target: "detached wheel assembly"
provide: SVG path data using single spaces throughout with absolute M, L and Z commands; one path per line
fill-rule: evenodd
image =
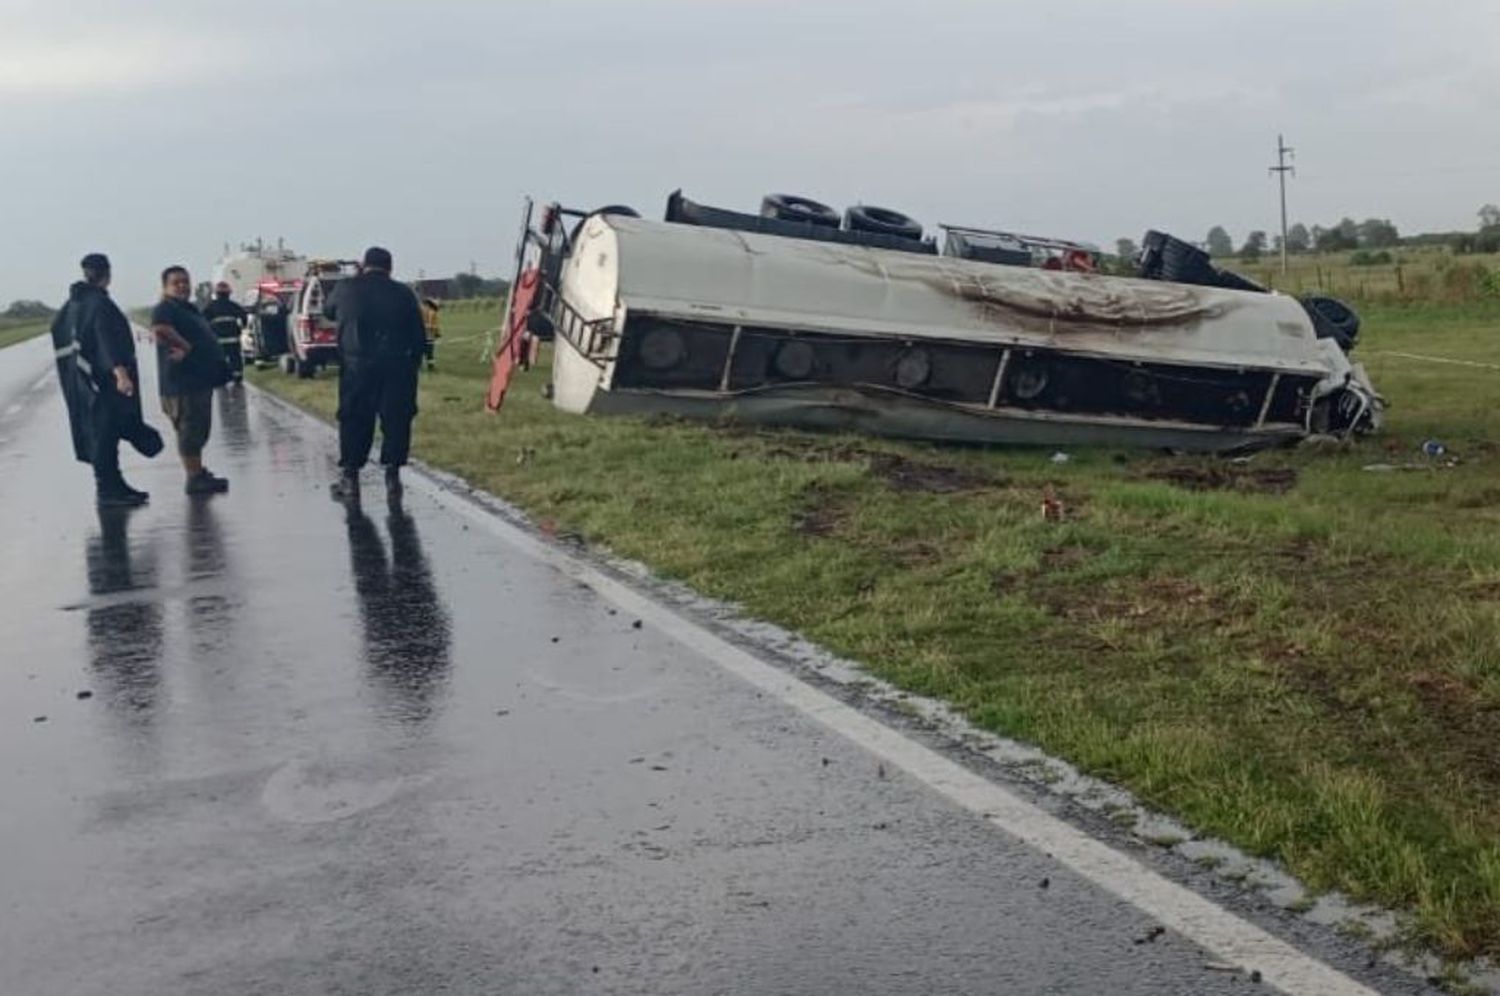
M 922 226 L 909 216 L 893 210 L 873 206 L 857 205 L 847 209 L 844 218 L 844 227 L 851 231 L 858 231 L 887 235 L 919 241 L 922 237 L 923 231 Z
M 761 216 L 787 221 L 802 222 L 825 227 L 836 228 L 840 226 L 840 217 L 837 211 L 827 205 L 809 198 L 788 194 L 768 194 L 763 198 L 760 212 Z

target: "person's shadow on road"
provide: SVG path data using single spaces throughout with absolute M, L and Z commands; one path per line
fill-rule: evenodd
M 253 438 L 249 421 L 246 388 L 242 385 L 234 384 L 216 390 L 218 418 L 222 430 L 220 438 L 225 449 L 236 462 L 243 462 L 253 443 Z
M 189 587 L 186 597 L 188 633 L 191 637 L 192 658 L 196 660 L 232 648 L 235 643 L 233 628 L 238 601 L 233 595 L 224 536 L 212 501 L 195 500 L 187 503 L 187 525 L 185 535 L 185 577 Z
M 157 588 L 157 567 L 151 551 L 132 551 L 128 530 L 133 508 L 99 508 L 100 533 L 89 538 L 84 549 L 89 592 L 94 596 L 86 615 L 87 641 L 92 671 L 98 676 L 107 706 L 133 728 L 150 723 L 159 692 L 163 631 L 162 606 L 153 589 Z M 133 598 L 132 592 L 145 593 Z
M 403 723 L 424 723 L 434 716 L 450 670 L 450 618 L 434 587 L 430 568 L 412 518 L 393 503 L 387 520 L 390 554 L 374 522 L 357 506 L 346 510 L 352 572 L 363 624 L 367 673 L 371 684 L 380 694 L 388 714 Z

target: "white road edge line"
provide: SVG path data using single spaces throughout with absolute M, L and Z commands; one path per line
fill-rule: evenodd
M 1313 996 L 1377 996 L 1375 991 L 1047 812 L 1010 791 L 748 652 L 578 557 L 542 541 L 475 502 L 424 476 L 413 475 L 413 481 L 430 497 L 510 545 L 592 589 L 608 601 L 646 621 L 758 689 L 802 713 L 916 779 L 993 826 L 1064 865 L 1083 878 L 1122 899 L 1195 944 L 1247 972 L 1258 969 L 1264 982 L 1286 993 Z

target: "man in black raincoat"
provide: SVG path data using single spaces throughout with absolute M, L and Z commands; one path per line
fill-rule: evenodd
M 71 285 L 68 301 L 54 318 L 51 329 L 61 387 L 68 414 L 76 459 L 93 465 L 98 505 L 108 508 L 145 504 L 149 495 L 126 484 L 119 466 L 118 445 L 123 438 L 144 455 L 152 458 L 164 448 L 160 435 L 143 421 L 139 392 L 139 375 L 130 323 L 107 293 L 112 270 L 105 255 L 93 252 L 81 260 L 84 279 Z
M 216 283 L 214 298 L 205 305 L 202 312 L 214 333 L 227 362 L 231 379 L 238 383 L 243 380 L 243 360 L 241 342 L 241 334 L 247 322 L 247 311 L 231 298 L 231 286 L 226 280 Z
M 340 364 L 338 412 L 341 478 L 330 487 L 335 499 L 357 502 L 359 495 L 359 471 L 367 461 L 374 437 L 375 423 L 378 416 L 382 435 L 380 460 L 384 467 L 388 497 L 399 498 L 401 487 L 399 470 L 408 460 L 412 422 L 416 414 L 418 371 L 424 357 L 426 337 L 420 306 L 413 290 L 391 278 L 392 258 L 388 250 L 374 246 L 366 251 L 359 275 L 340 280 L 324 304 L 324 316 L 337 323 Z

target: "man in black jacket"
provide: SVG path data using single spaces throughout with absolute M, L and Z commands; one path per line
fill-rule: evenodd
M 216 283 L 214 298 L 206 304 L 202 312 L 213 331 L 227 362 L 231 379 L 237 382 L 243 381 L 243 359 L 241 345 L 241 334 L 247 322 L 247 311 L 231 298 L 231 285 L 224 281 Z
M 389 497 L 398 498 L 402 488 L 398 469 L 408 461 L 412 422 L 417 412 L 417 378 L 425 347 L 425 329 L 418 300 L 411 289 L 391 279 L 392 257 L 388 250 L 374 246 L 366 251 L 359 275 L 340 280 L 324 304 L 324 316 L 337 323 L 340 363 L 338 412 L 341 478 L 330 488 L 335 498 L 352 502 L 359 499 L 359 471 L 367 461 L 373 441 L 377 416 L 382 436 L 381 457 Z
M 106 292 L 111 278 L 111 263 L 102 253 L 89 253 L 81 262 L 84 279 L 71 285 L 68 301 L 54 318 L 51 329 L 61 387 L 67 407 L 76 459 L 93 465 L 97 500 L 101 507 L 118 507 L 145 504 L 148 494 L 127 485 L 120 470 L 118 444 L 123 438 L 145 456 L 155 456 L 164 447 L 159 433 L 144 423 L 138 391 L 139 375 L 130 323 Z

